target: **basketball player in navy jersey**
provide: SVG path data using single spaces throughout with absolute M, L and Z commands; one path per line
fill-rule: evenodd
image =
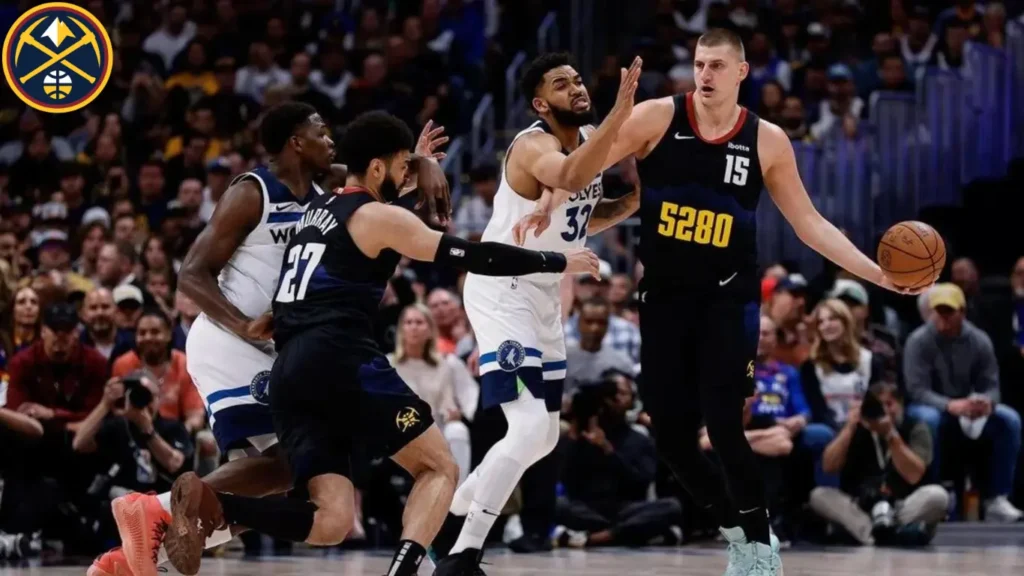
M 401 256 L 449 265 L 487 276 L 514 276 L 541 273 L 597 273 L 597 257 L 585 248 L 538 252 L 494 242 L 473 243 L 431 229 L 405 209 L 395 206 L 406 188 L 412 135 L 402 121 L 381 111 L 362 115 L 347 127 L 340 147 L 349 171 L 346 188 L 312 199 L 287 247 L 274 302 L 273 335 L 278 355 L 270 375 L 269 402 L 277 435 L 287 455 L 296 489 L 309 495 L 309 502 L 296 499 L 257 499 L 217 492 L 190 472 L 177 479 L 172 490 L 173 520 L 166 537 L 171 563 L 185 575 L 197 572 L 204 539 L 215 529 L 244 526 L 281 539 L 333 546 L 343 541 L 353 523 L 354 488 L 349 478 L 349 459 L 353 442 L 365 443 L 393 459 L 415 479 L 404 510 L 402 535 L 388 576 L 414 576 L 449 507 L 459 473 L 441 433 L 433 423 L 430 407 L 414 394 L 389 363 L 374 338 L 379 302 Z M 269 338 L 269 320 L 263 318 L 248 325 L 246 332 L 251 338 Z
M 640 259 L 645 268 L 640 290 L 642 400 L 650 415 L 659 452 L 692 496 L 716 517 L 729 544 L 728 576 L 775 576 L 783 572 L 776 539 L 770 533 L 760 472 L 742 429 L 743 400 L 753 394 L 753 370 L 759 327 L 755 212 L 763 186 L 804 243 L 853 274 L 888 289 L 898 291 L 875 262 L 860 252 L 844 235 L 815 210 L 799 177 L 792 145 L 783 130 L 738 105 L 739 85 L 749 72 L 740 38 L 730 31 L 711 30 L 699 39 L 694 58 L 696 92 L 639 103 L 623 126 L 604 166 L 610 166 L 630 155 L 635 155 L 642 187 Z M 697 445 L 697 431 L 703 419 L 722 466 L 719 472 L 702 454 Z

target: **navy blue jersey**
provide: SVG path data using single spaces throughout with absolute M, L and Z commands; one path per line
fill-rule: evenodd
M 401 257 L 397 252 L 386 248 L 375 258 L 368 257 L 357 247 L 348 231 L 346 224 L 351 215 L 364 204 L 377 201 L 363 188 L 349 188 L 342 194 L 326 194 L 313 200 L 296 227 L 295 234 L 288 246 L 282 268 L 279 287 L 274 300 L 274 337 L 277 348 L 281 350 L 294 335 L 317 328 L 342 350 L 356 356 L 373 356 L 381 353 L 374 337 L 374 328 L 381 299 Z
M 692 99 L 693 93 L 674 96 L 675 113 L 666 133 L 648 156 L 637 163 L 642 189 L 640 213 L 641 227 L 639 257 L 644 266 L 644 278 L 683 286 L 708 287 L 735 274 L 743 276 L 756 273 L 757 260 L 755 212 L 764 184 L 757 149 L 759 117 L 743 108 L 735 128 L 720 139 L 708 142 L 697 132 Z

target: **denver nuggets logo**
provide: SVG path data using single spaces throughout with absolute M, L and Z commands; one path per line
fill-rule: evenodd
M 396 425 L 400 432 L 406 432 L 406 431 L 420 422 L 418 411 L 411 406 L 399 411 L 399 412 L 396 416 Z
M 525 359 L 525 351 L 523 346 L 518 342 L 511 340 L 506 340 L 499 345 L 496 351 L 497 361 L 499 366 L 503 371 L 510 372 L 514 371 L 524 363 Z
M 270 371 L 262 371 L 254 377 L 250 385 L 250 395 L 259 403 L 265 405 L 269 405 L 269 389 Z
M 749 361 L 747 367 L 746 371 L 747 375 L 747 378 L 753 379 L 755 375 L 755 365 L 753 361 Z
M 28 10 L 17 19 L 5 38 L 2 56 L 3 72 L 8 85 L 21 100 L 31 107 L 44 112 L 63 113 L 74 111 L 90 104 L 101 92 L 110 78 L 113 62 L 111 41 L 102 24 L 88 11 L 68 3 L 56 2 L 39 5 Z

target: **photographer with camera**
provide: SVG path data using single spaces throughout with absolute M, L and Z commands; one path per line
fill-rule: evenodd
M 109 471 L 106 481 L 110 487 L 107 492 L 94 495 L 106 499 L 113 492 L 133 491 L 142 493 L 168 491 L 176 477 L 181 473 L 187 471 L 192 460 L 193 446 L 188 432 L 182 422 L 161 417 L 159 410 L 160 402 L 159 389 L 152 375 L 146 371 L 137 371 L 123 378 L 113 378 L 106 383 L 102 400 L 81 424 L 72 442 L 73 450 L 82 453 L 98 453 L 104 461 L 104 469 Z
M 826 448 L 823 455 L 823 467 L 826 473 L 840 474 L 840 489 L 820 486 L 811 492 L 810 507 L 821 517 L 839 525 L 862 544 L 901 545 L 908 546 L 928 544 L 934 535 L 936 526 L 947 514 L 949 495 L 940 485 L 920 485 L 932 457 L 932 437 L 927 424 L 905 413 L 903 394 L 895 384 L 883 382 L 872 386 L 861 401 L 851 404 L 846 422 L 836 437 Z
M 626 414 L 634 406 L 634 394 L 630 381 L 612 376 L 599 383 L 581 385 L 572 402 L 572 420 L 565 444 L 565 466 L 561 477 L 566 494 L 557 501 L 557 522 L 555 538 L 561 546 L 582 547 L 609 545 L 642 546 L 660 536 L 667 542 L 679 542 L 682 533 L 678 528 L 682 512 L 680 503 L 671 497 L 649 501 L 646 495 L 655 478 L 657 458 L 652 440 L 632 427 L 627 420 Z

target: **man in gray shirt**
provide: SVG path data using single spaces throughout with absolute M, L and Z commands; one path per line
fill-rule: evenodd
M 1021 419 L 1017 412 L 1000 403 L 999 372 L 991 340 L 984 332 L 965 319 L 966 299 L 961 289 L 953 284 L 939 284 L 932 288 L 927 299 L 933 312 L 928 322 L 913 332 L 905 345 L 904 374 L 908 393 L 914 404 L 908 407 L 908 413 L 929 425 L 936 440 L 933 467 L 937 468 L 943 480 L 955 480 L 957 465 L 969 451 L 986 450 L 989 485 L 981 488 L 985 499 L 985 518 L 989 521 L 1014 522 L 1024 519 L 1024 514 L 1006 499 L 1012 488 L 1015 468 L 1021 444 Z
M 633 362 L 624 352 L 608 347 L 601 346 L 608 329 L 611 307 L 605 299 L 595 298 L 583 303 L 579 313 L 579 343 L 568 342 L 566 353 L 567 370 L 564 391 L 565 398 L 570 398 L 580 385 L 600 382 L 606 371 L 613 370 L 634 377 Z

